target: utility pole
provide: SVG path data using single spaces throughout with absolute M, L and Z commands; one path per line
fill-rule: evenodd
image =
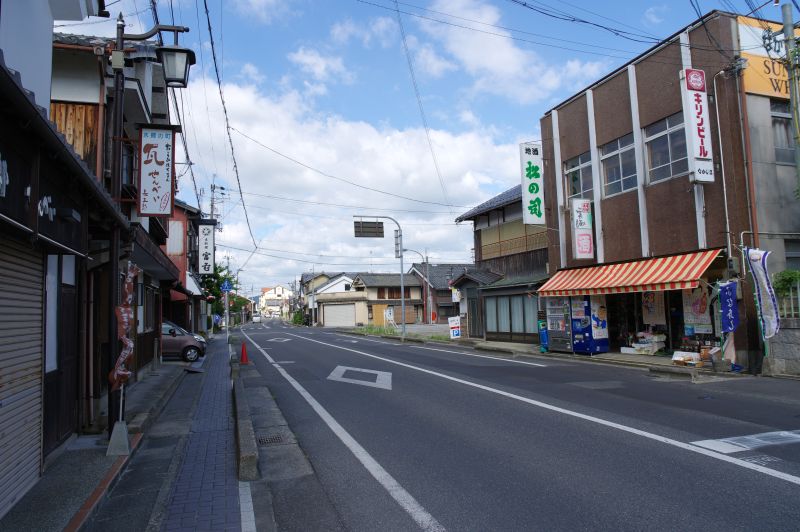
M 781 7 L 782 13 L 784 42 L 786 49 L 786 65 L 789 81 L 791 121 L 795 148 L 794 152 L 796 171 L 797 187 L 796 194 L 800 192 L 800 124 L 798 124 L 798 84 L 797 76 L 798 74 L 798 50 L 796 41 L 794 35 L 794 28 L 792 8 L 792 3 L 785 2 Z

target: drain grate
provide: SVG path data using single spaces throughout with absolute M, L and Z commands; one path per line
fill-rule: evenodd
M 278 435 L 268 436 L 259 436 L 257 439 L 258 445 L 263 446 L 280 444 L 284 443 L 283 437 L 279 433 Z

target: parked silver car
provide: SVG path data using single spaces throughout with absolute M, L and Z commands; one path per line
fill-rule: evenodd
M 191 333 L 170 321 L 164 320 L 162 324 L 162 354 L 167 355 L 178 355 L 188 362 L 193 362 L 206 353 L 207 343 L 202 336 Z

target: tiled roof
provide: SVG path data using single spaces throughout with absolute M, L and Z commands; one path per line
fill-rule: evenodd
M 115 39 L 103 37 L 67 34 L 63 33 L 53 33 L 53 42 L 59 44 L 65 44 L 75 46 L 91 47 L 100 46 L 104 47 L 115 46 Z M 128 40 L 123 44 L 128 51 L 125 56 L 129 59 L 157 59 L 155 49 L 160 45 L 155 41 L 136 41 Z
M 449 287 L 448 278 L 453 280 L 462 274 L 468 271 L 475 271 L 477 267 L 473 264 L 456 263 L 438 264 L 413 263 L 412 267 L 423 276 L 426 276 L 426 272 L 430 279 L 430 282 L 434 290 L 444 290 Z
M 463 273 L 455 278 L 454 281 L 457 285 L 462 279 L 469 279 L 474 281 L 481 285 L 486 285 L 494 282 L 503 277 L 503 275 L 489 270 L 481 269 L 475 269 Z
M 366 287 L 400 287 L 400 274 L 386 274 L 378 273 L 374 274 L 370 273 L 359 273 L 357 276 Z M 404 274 L 404 286 L 421 286 L 419 281 L 413 274 Z
M 479 205 L 456 218 L 455 221 L 460 222 L 471 219 L 479 215 L 504 206 L 520 201 L 522 197 L 521 189 L 521 185 L 515 185 L 515 186 Z

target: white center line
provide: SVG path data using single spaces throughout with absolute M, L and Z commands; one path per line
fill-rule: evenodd
M 307 390 L 294 379 L 279 365 L 256 343 L 243 331 L 244 335 L 262 354 L 306 401 L 336 435 L 348 448 L 374 478 L 386 489 L 389 494 L 411 517 L 423 530 L 433 532 L 441 532 L 445 530 L 431 514 L 417 502 L 415 498 L 402 487 L 334 418 Z
M 541 408 L 580 419 L 656 441 L 695 453 L 703 455 L 795 484 L 800 486 L 800 477 L 792 475 L 710 450 L 690 443 L 683 442 L 600 418 L 567 409 L 487 386 L 416 366 L 342 346 L 319 341 L 290 333 L 291 335 L 308 341 L 351 352 L 432 375 L 522 402 Z

